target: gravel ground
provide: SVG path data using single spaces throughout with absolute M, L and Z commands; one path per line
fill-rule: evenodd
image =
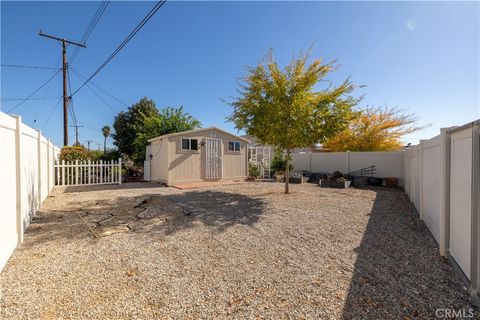
M 18 247 L 0 275 L 0 316 L 4 318 L 25 319 L 137 319 L 219 318 L 396 319 L 435 319 L 436 308 L 470 308 L 469 296 L 447 261 L 439 257 L 436 243 L 402 192 L 395 190 L 323 189 L 313 185 L 295 185 L 290 195 L 281 194 L 282 184 L 256 182 L 194 190 L 179 190 L 151 184 L 125 184 L 121 186 L 77 187 L 58 188 L 47 200 L 27 231 L 24 243 Z

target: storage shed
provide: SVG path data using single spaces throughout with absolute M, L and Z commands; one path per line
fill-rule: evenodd
M 145 173 L 146 180 L 162 182 L 168 185 L 182 183 L 243 179 L 247 177 L 247 147 L 249 140 L 214 127 L 209 127 L 164 135 L 149 140 L 150 144 L 146 150 Z

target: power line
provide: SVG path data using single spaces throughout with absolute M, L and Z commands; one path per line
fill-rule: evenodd
M 41 97 L 31 98 L 28 100 L 38 100 L 49 99 L 47 100 L 54 99 L 58 99 L 59 97 L 57 96 L 55 97 Z M 1 98 L 0 100 L 5 101 L 18 101 L 26 99 L 24 98 Z
M 37 69 L 57 70 L 60 68 L 51 67 L 35 66 L 25 65 L 21 65 L 5 64 L 1 64 L 2 67 L 22 68 Z
M 35 127 L 37 120 L 40 114 L 40 112 L 43 108 L 44 103 L 47 95 L 50 89 L 53 82 L 50 82 L 45 91 L 43 98 L 38 106 L 36 114 L 34 118 L 33 124 L 32 127 Z M 59 56 L 57 63 L 55 64 L 60 70 L 59 66 L 60 67 L 61 56 Z
M 57 102 L 54 106 L 54 107 L 50 113 L 48 117 L 44 123 L 41 128 L 42 131 L 46 125 L 49 121 L 51 117 L 57 108 L 60 103 L 63 99 L 63 95 Z
M 97 69 L 78 89 L 73 92 L 72 96 L 74 95 L 81 89 L 94 77 L 118 54 L 118 52 L 122 50 L 125 46 L 142 28 L 153 16 L 163 5 L 167 0 L 162 0 L 157 2 L 157 3 L 143 19 L 114 51 Z
M 10 113 L 21 105 L 28 100 L 39 91 L 47 84 L 52 80 L 53 80 L 58 73 L 62 70 L 60 69 L 58 69 L 52 76 L 37 89 L 33 92 L 26 98 L 25 98 L 20 102 L 9 110 L 8 109 L 7 113 Z
M 94 90 L 93 89 L 89 84 L 86 84 L 87 88 L 91 90 L 95 95 L 98 98 L 108 107 L 115 113 L 119 113 L 117 112 L 119 111 L 114 108 L 105 100 Z M 74 70 L 72 70 L 77 77 L 78 79 L 79 77 L 80 81 L 83 81 L 80 76 L 81 75 L 77 74 Z
M 87 39 L 91 34 L 102 16 L 110 1 L 102 1 L 86 29 L 80 41 L 80 43 L 81 43 L 85 44 Z M 80 51 L 80 47 L 76 47 L 70 58 L 70 63 L 72 64 L 75 58 L 76 58 Z
M 118 98 L 114 96 L 110 93 L 92 81 L 90 81 L 90 84 L 94 86 L 105 94 L 112 98 L 113 99 L 127 107 L 129 107 L 129 105 Z M 77 71 L 77 70 L 70 66 L 70 68 L 73 72 L 81 81 L 85 81 L 87 78 Z

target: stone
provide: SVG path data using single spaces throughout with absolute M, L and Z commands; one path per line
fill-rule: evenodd
M 113 234 L 120 233 L 128 232 L 129 230 L 130 229 L 126 226 L 101 226 L 95 229 L 95 231 L 96 235 L 100 237 L 108 236 Z

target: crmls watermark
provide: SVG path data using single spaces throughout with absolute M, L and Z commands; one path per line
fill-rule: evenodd
M 473 318 L 474 316 L 474 312 L 473 308 L 463 309 L 441 308 L 436 310 L 435 314 L 437 318 L 444 319 L 454 319 L 461 318 L 459 319 Z

